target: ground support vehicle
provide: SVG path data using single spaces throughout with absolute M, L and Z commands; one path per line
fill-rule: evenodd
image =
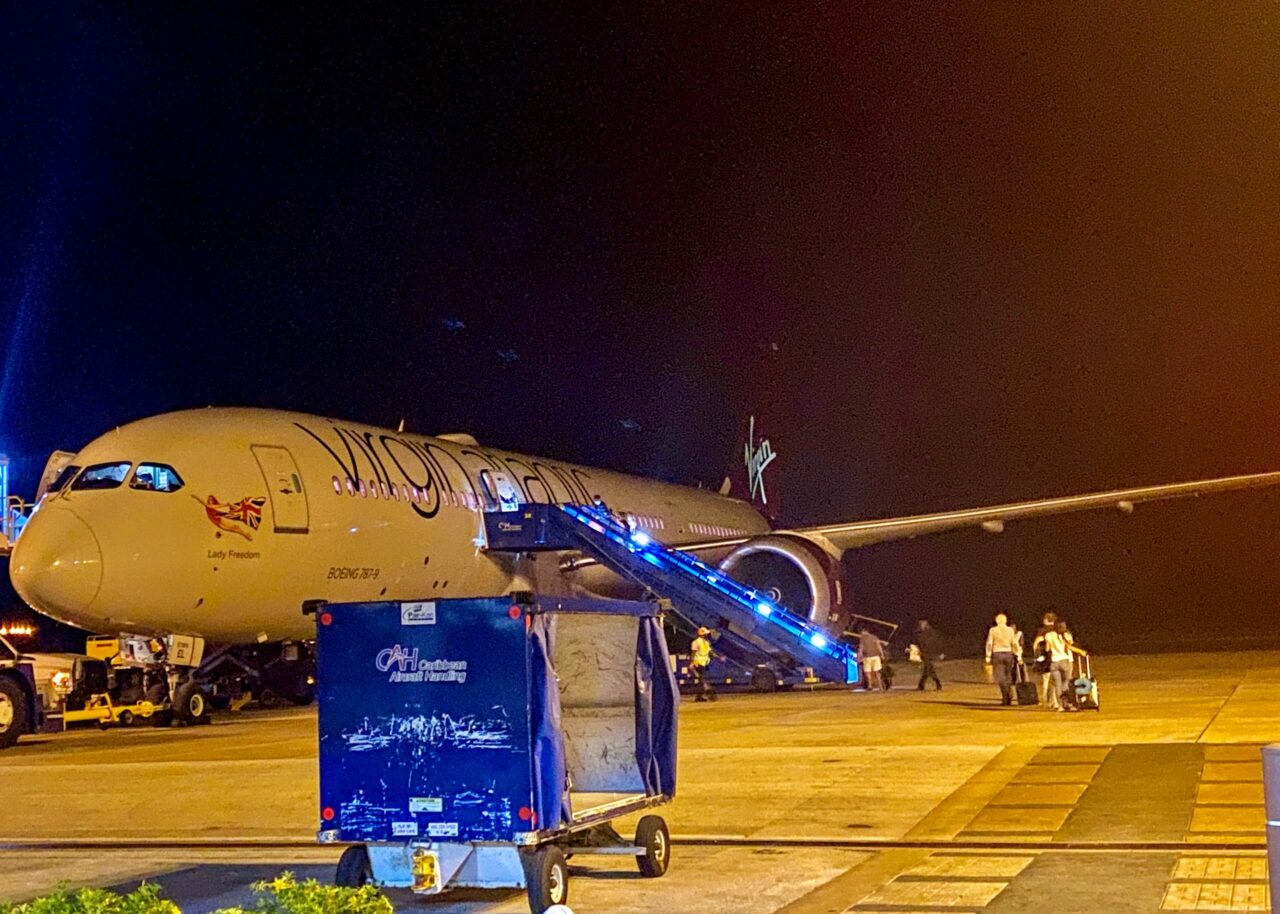
M 632 856 L 644 877 L 661 876 L 670 861 L 669 831 L 659 815 L 644 816 L 632 841 L 621 838 L 610 824 L 620 816 L 668 802 L 675 792 L 677 688 L 669 664 L 657 605 L 650 602 L 525 596 L 316 606 L 320 764 L 320 842 L 350 842 L 336 872 L 339 885 L 377 884 L 431 895 L 455 887 L 525 887 L 534 914 L 568 898 L 568 857 L 590 853 Z
M 4 638 L 0 636 L 0 749 L 11 747 L 23 735 L 42 731 L 48 724 L 47 696 L 42 696 L 38 688 L 33 658 L 19 652 Z

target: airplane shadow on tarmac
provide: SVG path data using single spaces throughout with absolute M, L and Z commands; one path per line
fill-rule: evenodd
M 990 701 L 974 701 L 942 700 L 929 702 L 932 704 L 945 705 L 984 711 L 1013 711 L 1022 706 L 1016 705 L 1002 705 L 997 698 Z

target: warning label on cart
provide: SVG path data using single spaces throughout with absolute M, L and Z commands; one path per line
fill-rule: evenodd
M 412 813 L 419 813 L 423 812 L 434 813 L 442 812 L 443 808 L 443 803 L 442 798 L 436 797 L 411 797 L 409 803 L 409 811 Z
M 418 823 L 414 822 L 392 822 L 392 834 L 395 836 L 417 836 L 419 833 Z
M 427 827 L 429 837 L 456 837 L 459 831 L 457 822 L 442 822 L 440 823 L 429 823 Z

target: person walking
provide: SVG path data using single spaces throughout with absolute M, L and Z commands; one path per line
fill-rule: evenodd
M 1057 613 L 1051 610 L 1044 614 L 1041 625 L 1036 634 L 1032 647 L 1032 655 L 1034 659 L 1033 670 L 1041 675 L 1041 684 L 1042 700 L 1048 709 L 1057 709 L 1060 705 L 1058 693 L 1053 688 L 1050 657 L 1046 642 L 1046 635 L 1055 629 L 1057 621 Z
M 858 655 L 865 674 L 865 682 L 867 690 L 888 690 L 882 675 L 883 665 L 886 658 L 886 652 L 883 642 L 864 624 L 859 626 L 857 633 L 859 641 L 859 650 Z
M 1021 652 L 1016 630 L 1008 625 L 1007 615 L 999 612 L 995 617 L 995 624 L 989 629 L 985 649 L 986 663 L 993 667 L 995 681 L 1000 690 L 1002 705 L 1009 706 L 1013 705 L 1016 667 L 1021 660 Z
M 711 633 L 708 628 L 700 627 L 697 632 L 697 636 L 691 644 L 690 674 L 698 691 L 695 702 L 716 701 L 716 693 L 706 675 L 711 658 L 711 644 L 709 637 Z
M 938 675 L 935 664 L 937 660 L 942 658 L 941 647 L 941 638 L 937 630 L 932 627 L 928 620 L 922 619 L 918 621 L 914 638 L 914 642 L 918 650 L 922 665 L 920 677 L 917 690 L 924 691 L 927 681 L 932 680 L 937 691 L 942 689 L 942 684 Z
M 1074 712 L 1079 710 L 1076 704 L 1073 687 L 1073 664 L 1074 640 L 1065 620 L 1059 619 L 1056 623 L 1054 629 L 1045 635 L 1046 646 L 1049 656 L 1052 687 L 1057 694 L 1059 703 L 1056 710 Z

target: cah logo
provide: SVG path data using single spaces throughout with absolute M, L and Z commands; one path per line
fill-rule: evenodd
M 209 520 L 218 530 L 235 534 L 251 541 L 262 520 L 262 512 L 266 501 L 265 497 L 247 497 L 235 502 L 221 502 L 212 494 L 202 501 L 198 496 L 192 495 L 203 507 Z
M 394 667 L 401 673 L 417 670 L 419 653 L 417 648 L 408 651 L 398 644 L 391 648 L 381 650 L 375 660 L 376 668 L 381 672 L 388 672 Z
M 745 460 L 751 497 L 754 498 L 758 494 L 762 504 L 767 504 L 767 498 L 764 485 L 763 474 L 764 470 L 778 455 L 773 451 L 769 439 L 763 439 L 758 448 L 754 446 L 754 416 L 750 416 L 750 423 L 748 440 L 745 447 Z
M 436 606 L 434 602 L 407 602 L 401 604 L 401 626 L 416 625 L 436 625 Z

